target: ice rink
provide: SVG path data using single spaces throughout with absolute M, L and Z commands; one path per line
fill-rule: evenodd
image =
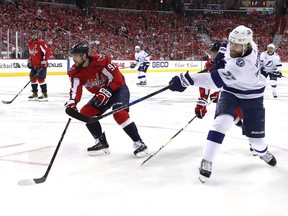
M 67 76 L 49 76 L 47 79 L 49 102 L 32 102 L 27 99 L 31 92 L 30 84 L 11 104 L 0 103 L 1 134 L 0 139 L 0 192 L 1 215 L 10 216 L 93 216 L 193 216 L 219 215 L 224 216 L 282 216 L 288 213 L 288 78 L 281 78 L 278 82 L 278 99 L 273 99 L 271 91 L 271 86 L 267 86 L 265 94 L 266 122 L 266 140 L 269 145 L 269 150 L 276 156 L 278 163 L 276 167 L 271 167 L 250 153 L 247 138 L 242 136 L 240 128 L 234 126 L 227 134 L 220 152 L 214 163 L 211 179 L 203 185 L 198 179 L 198 169 L 202 156 L 203 147 L 213 119 L 215 104 L 210 104 L 205 119 L 196 119 L 148 162 L 140 167 L 144 159 L 134 157 L 133 153 L 132 142 L 119 125 L 118 126 L 111 115 L 100 120 L 110 146 L 111 155 L 90 158 L 85 149 L 95 143 L 83 122 L 72 119 L 46 182 L 29 186 L 17 186 L 20 179 L 43 177 L 69 117 L 65 114 L 64 104 L 67 100 L 70 84 Z M 167 142 L 194 117 L 195 102 L 198 96 L 198 87 L 191 87 L 182 93 L 165 91 L 148 99 L 136 104 L 130 108 L 130 115 L 135 122 L 142 138 L 151 153 L 156 151 Z M 136 73 L 125 74 L 132 101 L 165 87 L 174 75 L 173 73 L 148 73 L 148 87 L 136 87 Z M 28 77 L 0 77 L 0 100 L 11 100 L 28 81 Z M 91 95 L 85 91 L 79 108 L 90 99 Z

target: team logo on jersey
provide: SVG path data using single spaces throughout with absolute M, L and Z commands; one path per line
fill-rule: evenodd
M 240 67 L 244 67 L 245 66 L 245 62 L 244 59 L 241 58 L 237 59 L 236 64 L 236 65 Z
M 38 53 L 38 51 L 36 47 L 32 48 L 34 49 L 29 49 L 29 53 L 34 56 Z
M 273 65 L 273 61 L 269 60 L 271 61 L 269 61 L 264 65 L 267 67 L 272 67 Z

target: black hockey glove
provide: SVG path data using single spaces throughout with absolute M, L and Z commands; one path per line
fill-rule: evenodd
M 30 60 L 28 60 L 27 65 L 28 68 L 30 69 L 34 68 L 33 67 Z
M 183 73 L 180 74 L 180 76 L 174 76 L 172 79 L 169 83 L 169 88 L 171 91 L 175 91 L 182 92 L 190 85 L 194 85 L 194 81 L 191 78 L 188 72 L 188 70 L 185 74 Z
M 277 77 L 281 78 L 283 76 L 281 71 L 277 71 Z
M 135 68 L 136 66 L 135 62 L 134 64 L 133 62 L 130 66 L 130 68 Z

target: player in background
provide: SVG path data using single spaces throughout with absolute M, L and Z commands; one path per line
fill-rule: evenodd
M 207 69 L 209 73 L 215 70 L 220 69 L 225 67 L 226 63 L 225 58 L 224 60 L 227 44 L 227 42 L 220 41 L 216 41 L 211 44 L 210 49 L 210 57 L 205 64 L 205 69 Z M 204 117 L 207 112 L 207 108 L 206 107 L 208 102 L 207 101 L 210 95 L 210 99 L 213 103 L 217 103 L 220 91 L 219 90 L 214 92 L 210 94 L 210 89 L 199 87 L 199 92 L 200 94 L 198 99 L 196 103 L 196 106 L 194 110 L 196 116 L 201 119 Z M 242 115 L 239 106 L 235 111 L 234 124 L 240 127 L 242 126 Z
M 66 102 L 65 106 L 77 110 L 76 105 L 80 102 L 83 88 L 84 87 L 93 95 L 86 105 L 81 108 L 80 113 L 89 117 L 98 116 L 104 113 L 110 108 L 115 109 L 129 103 L 130 93 L 123 76 L 119 70 L 118 67 L 113 64 L 108 56 L 99 55 L 99 54 L 88 55 L 88 46 L 83 43 L 75 44 L 71 49 L 71 53 L 73 60 L 75 63 L 68 72 L 71 83 L 70 95 L 70 99 Z M 129 137 L 133 140 L 134 154 L 138 157 L 143 157 L 149 154 L 146 146 L 139 135 L 137 127 L 129 115 L 129 108 L 116 112 L 113 116 L 115 120 L 122 128 Z M 91 124 L 85 124 L 95 140 L 95 145 L 87 149 L 88 155 L 93 156 L 106 154 L 110 154 L 109 147 L 105 134 L 102 130 L 101 124 L 98 122 Z
M 140 46 L 135 46 L 135 60 L 130 66 L 130 68 L 134 68 L 137 66 L 138 66 L 137 73 L 137 77 L 139 82 L 135 84 L 142 86 L 143 86 L 147 85 L 146 74 L 147 71 L 149 66 L 150 66 L 150 61 L 149 63 L 150 56 L 143 50 L 141 50 Z
M 38 38 L 39 32 L 36 30 L 32 30 L 31 34 L 31 38 L 28 42 L 29 54 L 28 65 L 27 63 L 29 70 L 30 68 L 30 74 L 29 74 L 31 82 L 32 91 L 32 95 L 27 98 L 32 101 L 36 100 L 41 101 L 48 101 L 47 89 L 46 78 L 48 64 L 48 60 L 51 54 L 51 53 L 50 49 L 45 41 Z M 38 98 L 38 84 L 39 84 L 42 94 Z
M 261 73 L 266 77 L 268 77 L 269 75 L 272 92 L 272 94 L 274 98 L 277 98 L 276 87 L 277 89 L 277 77 L 281 78 L 282 76 L 282 71 L 281 73 L 282 65 L 279 55 L 275 52 L 275 46 L 274 44 L 270 44 L 267 46 L 267 50 L 261 53 L 260 59 L 261 63 Z
M 224 53 L 226 50 L 226 46 L 220 41 L 216 41 L 211 44 L 210 49 L 210 57 L 205 64 L 205 69 L 209 72 L 225 67 Z M 199 92 L 200 94 L 198 99 L 196 103 L 195 111 L 195 115 L 199 118 L 202 119 L 205 115 L 207 113 L 207 109 L 206 107 L 208 102 L 207 101 L 210 94 L 210 100 L 216 103 L 217 103 L 219 92 L 220 91 L 216 91 L 211 94 L 210 93 L 210 89 L 199 87 Z M 219 51 L 220 47 L 221 47 L 221 51 Z M 218 56 L 218 50 L 219 54 Z M 213 60 L 218 60 L 216 61 Z
M 263 97 L 266 84 L 266 78 L 260 74 L 260 55 L 257 46 L 253 40 L 253 33 L 251 29 L 241 25 L 230 32 L 229 37 L 229 42 L 227 47 L 227 51 L 225 55 L 226 64 L 224 69 L 219 69 L 209 73 L 191 74 L 193 73 L 182 73 L 178 76 L 173 77 L 170 83 L 170 90 L 182 92 L 189 86 L 193 85 L 210 89 L 217 89 L 221 87 L 221 92 L 219 100 L 217 104 L 215 116 L 212 126 L 208 134 L 203 156 L 199 170 L 200 174 L 199 179 L 203 182 L 212 175 L 212 164 L 214 161 L 225 137 L 226 132 L 232 127 L 234 119 L 235 109 L 240 106 L 243 117 L 243 124 L 242 126 L 243 134 L 247 136 L 250 144 L 255 152 L 257 152 L 261 159 L 271 166 L 275 166 L 277 163 L 276 159 L 268 150 L 268 146 L 265 142 L 265 111 L 263 103 L 264 97 Z

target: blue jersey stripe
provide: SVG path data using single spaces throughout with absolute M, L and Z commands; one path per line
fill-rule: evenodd
M 214 71 L 210 73 L 211 75 L 211 77 L 215 85 L 219 88 L 223 86 L 227 86 L 226 85 L 223 81 L 219 74 L 218 70 L 217 70 L 215 71 Z
M 244 94 L 244 95 L 255 94 L 259 94 L 264 92 L 265 88 L 265 87 L 259 89 L 247 90 L 242 90 L 229 87 L 225 86 L 224 88 L 223 86 L 223 89 L 233 93 Z

